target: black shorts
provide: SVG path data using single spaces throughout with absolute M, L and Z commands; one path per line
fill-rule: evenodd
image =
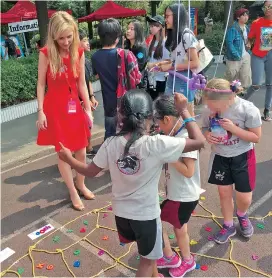
M 116 224 L 120 242 L 124 244 L 136 241 L 138 247 L 138 251 L 141 256 L 151 260 L 155 260 L 159 259 L 163 257 L 163 253 L 162 249 L 163 247 L 162 230 L 162 226 L 160 218 L 145 221 L 133 220 L 115 216 Z
M 244 193 L 253 191 L 256 185 L 256 162 L 255 151 L 256 150 L 252 149 L 238 156 L 232 157 L 223 157 L 216 154 L 212 154 L 210 159 L 209 172 L 209 177 L 208 182 L 212 184 L 221 185 L 231 185 L 235 184 L 235 190 Z
M 188 223 L 189 220 L 193 211 L 196 207 L 198 203 L 198 199 L 197 201 L 187 202 L 183 202 L 168 200 L 167 198 L 161 205 L 161 220 L 169 223 L 175 227 L 176 228 L 181 228 L 184 224 Z

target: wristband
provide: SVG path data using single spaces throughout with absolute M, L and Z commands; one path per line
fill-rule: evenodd
M 95 97 L 95 95 L 93 94 L 89 96 L 91 97 L 89 98 Z
M 39 109 L 38 107 L 37 112 L 39 112 L 43 110 L 43 108 L 41 108 Z
M 190 122 L 196 122 L 195 118 L 191 117 L 183 120 L 184 125 Z

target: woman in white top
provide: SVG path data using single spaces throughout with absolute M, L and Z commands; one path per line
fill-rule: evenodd
M 165 41 L 164 30 L 165 22 L 163 16 L 157 15 L 152 18 L 148 17 L 146 21 L 149 21 L 150 28 L 150 32 L 153 36 L 152 40 L 149 47 L 148 54 L 149 61 L 147 65 L 148 69 L 150 70 L 155 67 L 158 63 L 162 61 L 170 58 L 169 52 L 165 47 Z M 149 84 L 148 91 L 154 101 L 159 95 L 159 94 L 164 93 L 166 84 L 166 73 L 162 72 L 151 71 L 149 74 Z
M 186 76 L 188 75 L 188 66 L 190 70 L 189 77 L 190 79 L 191 75 L 191 71 L 195 69 L 199 66 L 199 60 L 196 47 L 198 42 L 193 33 L 188 27 L 188 14 L 183 4 L 171 4 L 166 8 L 165 13 L 165 19 L 167 31 L 167 39 L 165 43 L 166 48 L 171 52 L 171 57 L 172 63 L 164 63 L 160 65 L 161 71 L 165 72 L 176 69 L 180 73 Z M 187 90 L 187 83 L 182 80 L 178 78 L 175 79 L 175 87 L 173 88 L 174 79 L 172 75 L 170 75 L 167 80 L 165 94 L 170 95 L 173 93 L 173 90 L 184 95 L 188 98 L 188 103 L 191 104 L 191 109 L 189 110 L 193 115 L 193 107 L 195 91 L 193 90 Z M 179 15 L 179 22 L 178 19 L 178 14 Z

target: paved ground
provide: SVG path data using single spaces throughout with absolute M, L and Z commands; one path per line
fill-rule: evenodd
M 84 212 L 77 212 L 72 209 L 69 202 L 67 190 L 60 177 L 56 164 L 56 157 L 54 153 L 49 155 L 2 172 L 2 189 L 1 216 L 2 250 L 8 247 L 16 252 L 1 264 L 2 271 L 6 270 L 17 271 L 19 267 L 24 269 L 23 277 L 43 276 L 52 277 L 88 277 L 96 275 L 107 277 L 126 277 L 136 275 L 133 269 L 137 268 L 137 249 L 135 245 L 120 246 L 118 240 L 112 213 L 109 209 L 111 196 L 111 188 L 109 172 L 102 172 L 98 177 L 86 180 L 87 186 L 96 193 L 96 201 L 83 201 L 86 208 Z M 263 127 L 263 136 L 260 144 L 256 145 L 257 155 L 257 188 L 254 194 L 254 200 L 250 210 L 251 216 L 259 219 L 252 219 L 255 229 L 255 234 L 249 241 L 245 241 L 239 234 L 232 239 L 233 247 L 231 258 L 238 265 L 247 265 L 250 269 L 238 266 L 242 277 L 262 277 L 266 274 L 272 276 L 271 255 L 272 244 L 271 240 L 272 228 L 272 216 L 261 219 L 272 210 L 272 183 L 271 179 L 272 159 L 271 141 L 272 133 L 271 124 L 265 123 Z M 205 198 L 197 208 L 196 213 L 192 218 L 189 225 L 191 238 L 197 242 L 192 248 L 192 252 L 197 253 L 197 264 L 209 266 L 207 271 L 196 270 L 187 276 L 196 277 L 237 277 L 238 273 L 234 266 L 229 262 L 230 254 L 231 244 L 217 245 L 206 238 L 211 234 L 204 229 L 208 226 L 214 231 L 218 228 L 210 217 L 209 211 L 220 217 L 220 207 L 216 188 L 207 184 L 207 163 L 209 155 L 209 150 L 207 146 L 201 153 L 201 174 L 203 188 L 207 190 L 203 195 Z M 35 240 L 31 240 L 27 235 L 49 223 L 55 227 L 53 233 L 46 234 Z M 254 102 L 262 109 L 264 97 L 264 90 L 262 90 L 254 97 Z M 81 263 L 80 267 L 76 268 L 72 265 L 78 259 Z M 6 273 L 3 277 L 15 277 L 16 273 Z M 41 269 L 35 267 L 40 263 L 45 263 L 45 267 Z M 117 264 L 111 257 L 117 258 L 123 256 Z M 54 265 L 53 270 L 47 270 L 46 265 Z M 256 228 L 257 223 L 264 225 L 264 229 Z M 252 255 L 260 256 L 258 260 L 252 260 Z M 72 253 L 79 249 L 81 253 L 77 256 Z M 100 256 L 98 252 L 103 249 L 107 252 Z M 52 241 L 55 236 L 59 236 L 59 242 Z M 85 233 L 79 232 L 83 227 L 87 228 Z M 224 260 L 222 261 L 204 256 L 216 257 Z M 171 245 L 176 246 L 176 242 L 174 238 Z M 259 275 L 249 269 L 260 271 Z M 103 240 L 103 236 L 108 236 L 109 240 Z M 88 221 L 88 226 L 84 225 L 83 221 Z M 70 228 L 73 232 L 67 233 Z M 101 211 L 96 210 L 105 207 Z M 167 272 L 162 272 L 167 276 Z

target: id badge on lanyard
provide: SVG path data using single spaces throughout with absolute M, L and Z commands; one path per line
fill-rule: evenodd
M 71 97 L 69 101 L 68 102 L 68 114 L 75 114 L 77 111 L 77 105 L 76 101 L 72 98 L 72 90 L 68 80 L 68 75 L 65 71 L 65 76 L 69 89 L 69 93 Z
M 75 101 L 71 98 L 68 102 L 68 114 L 71 114 L 76 113 L 76 101 Z

